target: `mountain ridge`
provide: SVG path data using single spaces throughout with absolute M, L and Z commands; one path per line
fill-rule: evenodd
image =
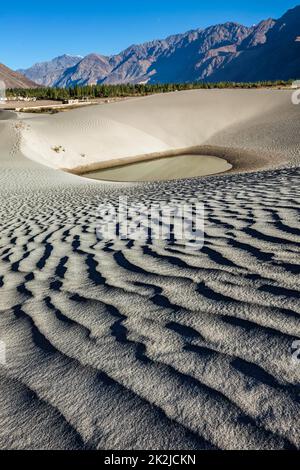
M 253 81 L 273 79 L 289 79 L 300 73 L 300 62 L 297 58 L 300 53 L 300 43 L 293 43 L 294 34 L 300 35 L 300 5 L 288 11 L 278 20 L 270 18 L 250 27 L 230 21 L 205 28 L 192 29 L 184 33 L 174 34 L 162 39 L 148 41 L 142 44 L 133 44 L 117 54 L 109 56 L 93 53 L 83 57 L 62 55 L 51 61 L 37 64 L 19 71 L 32 80 L 45 86 L 68 87 L 79 85 L 133 83 L 155 83 L 201 81 Z M 281 59 L 280 66 L 276 62 L 278 48 Z M 288 63 L 283 57 L 288 55 Z M 283 41 L 284 47 L 279 46 Z
M 32 88 L 37 87 L 37 84 L 18 72 L 14 71 L 6 66 L 4 64 L 0 63 L 0 81 L 5 83 L 6 88 Z
M 49 61 L 42 62 L 38 62 L 28 69 L 19 69 L 18 72 L 26 76 L 26 77 L 40 85 L 47 86 L 52 86 L 65 70 L 73 66 L 80 61 L 83 57 L 79 55 L 75 56 L 67 54 L 64 54 Z

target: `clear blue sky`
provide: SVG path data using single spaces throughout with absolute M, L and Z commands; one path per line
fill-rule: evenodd
M 89 0 L 85 1 L 53 0 L 10 0 L 1 2 L 0 11 L 0 61 L 13 69 L 26 68 L 36 62 L 47 60 L 64 53 L 85 55 L 91 52 L 96 52 L 107 55 L 119 52 L 131 44 L 165 37 L 172 34 L 227 21 L 234 21 L 248 25 L 254 24 L 269 17 L 278 18 L 288 9 L 300 4 L 300 0 L 265 0 L 261 1 L 221 0 L 126 0 Z

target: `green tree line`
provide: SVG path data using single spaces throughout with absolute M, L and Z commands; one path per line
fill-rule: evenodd
M 292 85 L 293 80 L 288 81 L 265 81 L 249 83 L 225 82 L 212 83 L 208 82 L 182 83 L 152 84 L 122 84 L 112 85 L 104 84 L 81 86 L 76 86 L 68 88 L 57 88 L 47 87 L 23 89 L 7 89 L 7 96 L 10 97 L 20 96 L 26 98 L 36 98 L 39 100 L 52 100 L 81 99 L 110 98 L 119 97 L 142 96 L 153 94 L 196 89 L 210 89 L 241 88 L 245 89 L 258 88 L 279 87 Z

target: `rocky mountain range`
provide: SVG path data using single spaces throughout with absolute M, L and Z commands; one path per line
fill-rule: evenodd
M 0 63 L 0 81 L 5 83 L 6 88 L 33 88 L 37 86 L 38 85 L 26 77 L 17 72 L 14 71 L 4 65 Z
M 57 57 L 50 61 L 41 63 L 37 63 L 27 70 L 20 69 L 18 72 L 24 75 L 36 83 L 40 85 L 47 86 L 54 86 L 63 74 L 65 70 L 71 68 L 84 58 L 81 56 L 73 56 L 65 54 L 64 55 Z
M 234 60 L 223 70 L 216 71 L 213 78 L 217 81 L 221 80 L 238 81 L 277 80 L 300 79 L 300 6 L 289 11 L 274 23 L 273 27 L 269 30 L 266 36 L 266 41 L 262 44 L 257 46 L 240 52 Z
M 267 19 L 257 25 L 250 27 L 231 22 L 171 36 L 163 40 L 157 40 L 139 45 L 133 45 L 116 55 L 108 56 L 92 53 L 85 57 L 64 55 L 47 62 L 37 64 L 26 70 L 19 71 L 31 80 L 44 86 L 70 87 L 76 85 L 96 84 L 103 83 L 111 84 L 124 83 L 157 83 L 199 81 L 247 81 L 288 79 L 300 77 L 300 41 L 296 39 L 300 36 L 300 6 L 288 11 L 280 20 Z

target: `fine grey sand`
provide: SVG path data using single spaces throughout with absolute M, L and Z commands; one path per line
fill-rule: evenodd
M 240 90 L 211 90 L 167 94 L 50 116 L 34 116 L 0 112 L 0 234 L 0 340 L 6 345 L 6 361 L 0 367 L 0 449 L 275 449 L 300 448 L 300 363 L 292 360 L 293 342 L 300 338 L 299 273 L 299 215 L 300 107 L 291 104 L 290 91 Z M 205 204 L 205 244 L 201 251 L 191 250 L 179 243 L 146 245 L 124 240 L 98 241 L 95 232 L 99 222 L 98 204 L 117 201 L 126 195 L 129 201 L 199 201 Z M 233 167 L 230 173 L 178 181 L 118 184 L 95 181 L 55 169 L 64 168 L 74 172 L 149 154 L 156 154 L 197 147 L 199 153 L 224 157 Z

